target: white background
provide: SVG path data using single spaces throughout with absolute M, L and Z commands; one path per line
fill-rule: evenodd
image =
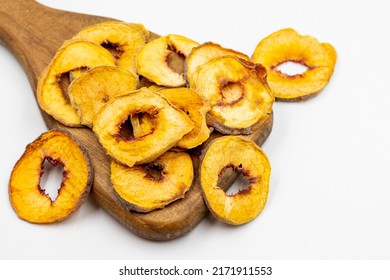
M 308 34 L 332 44 L 337 49 L 338 57 L 334 74 L 330 82 L 320 95 L 308 101 L 300 103 L 278 103 L 274 105 L 275 119 L 273 132 L 263 147 L 273 166 L 268 204 L 262 214 L 250 224 L 237 227 L 226 226 L 210 216 L 203 220 L 194 230 L 180 238 L 169 242 L 155 242 L 142 239 L 127 230 L 89 199 L 73 216 L 61 223 L 50 225 L 35 225 L 19 220 L 10 206 L 8 198 L 8 183 L 10 172 L 24 150 L 25 146 L 46 130 L 28 81 L 21 67 L 8 50 L 0 46 L 1 137 L 0 142 L 0 259 L 390 259 L 390 253 L 390 132 L 390 88 L 388 67 L 390 59 L 390 19 L 384 1 L 281 1 L 209 1 L 147 0 L 137 1 L 111 0 L 107 1 L 41 0 L 41 4 L 62 9 L 111 17 L 126 21 L 143 23 L 146 28 L 162 35 L 173 33 L 181 34 L 199 42 L 212 41 L 251 55 L 258 41 L 280 28 L 292 27 L 302 34 Z

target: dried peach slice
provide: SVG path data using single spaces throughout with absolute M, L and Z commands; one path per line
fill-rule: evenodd
M 212 214 L 218 219 L 228 224 L 239 225 L 249 222 L 256 218 L 263 210 L 267 201 L 271 168 L 267 157 L 260 147 L 253 142 L 245 139 L 240 136 L 223 136 L 211 142 L 206 148 L 201 158 L 200 173 L 200 178 L 203 196 L 208 207 Z M 227 195 L 224 189 L 218 186 L 218 179 L 229 167 L 240 173 L 245 177 L 248 182 L 247 186 L 235 194 Z
M 194 174 L 192 161 L 190 156 L 184 152 L 174 152 L 168 151 L 150 163 L 128 167 L 120 164 L 114 161 L 111 162 L 111 181 L 116 194 L 129 210 L 134 210 L 138 212 L 149 212 L 155 209 L 162 208 L 172 202 L 182 198 L 192 185 L 193 178 Z
M 158 85 L 173 87 L 185 86 L 184 73 L 184 60 L 189 54 L 193 48 L 199 45 L 197 42 L 183 36 L 174 34 L 168 34 L 170 35 L 163 36 L 147 43 L 140 51 L 138 55 L 138 74 L 145 77 Z
M 138 114 L 130 116 L 130 120 L 133 130 L 133 134 L 135 138 L 140 138 L 150 133 L 151 133 L 154 128 L 155 124 L 155 122 L 154 118 L 150 115 L 146 113 L 138 113 Z
M 307 35 L 305 36 L 301 35 L 291 28 L 286 28 L 273 33 L 259 42 L 253 54 L 252 58 L 255 63 L 260 63 L 266 67 L 268 74 L 268 83 L 277 100 L 290 101 L 299 101 L 316 95 L 327 85 L 334 71 L 336 60 L 336 52 L 333 46 L 328 43 L 321 43 L 315 38 Z M 304 66 L 308 69 L 301 74 L 292 75 L 288 75 L 279 70 L 279 66 L 287 62 L 294 62 Z
M 191 121 L 185 113 L 170 104 L 165 98 L 158 94 L 145 88 L 142 88 L 127 94 L 114 97 L 103 106 L 96 116 L 93 125 L 93 130 L 97 135 L 100 142 L 110 156 L 117 161 L 130 167 L 136 164 L 146 163 L 154 160 L 175 145 L 182 137 L 193 129 L 193 125 Z M 140 114 L 148 114 L 152 120 L 152 130 L 145 135 L 136 137 L 132 131 L 131 117 Z
M 47 113 L 63 124 L 69 126 L 81 126 L 80 119 L 76 111 L 69 102 L 69 98 L 67 92 L 69 81 L 65 82 L 62 80 L 67 80 L 71 71 L 83 68 L 87 69 L 103 65 L 115 66 L 115 61 L 110 52 L 98 45 L 91 42 L 75 41 L 65 45 L 59 49 L 50 63 L 39 78 L 37 90 L 37 99 L 41 108 Z
M 164 88 L 157 91 L 166 98 L 175 106 L 180 109 L 184 111 L 192 121 L 194 125 L 194 128 L 188 134 L 184 135 L 182 139 L 177 143 L 177 146 L 184 149 L 191 149 L 198 146 L 208 139 L 210 135 L 210 130 L 207 125 L 206 120 L 206 115 L 210 108 L 209 104 L 197 93 L 190 89 L 181 87 L 179 88 Z
M 89 70 L 75 80 L 73 80 L 68 89 L 68 93 L 71 103 L 80 117 L 81 124 L 91 127 L 95 116 L 102 106 L 114 96 L 127 93 L 136 89 L 138 84 L 138 76 L 125 69 L 125 68 L 113 66 L 100 66 Z
M 225 48 L 218 44 L 211 42 L 207 42 L 193 48 L 191 52 L 185 61 L 185 76 L 187 81 L 187 85 L 191 87 L 194 77 L 194 75 L 197 71 L 198 67 L 215 58 L 226 56 L 235 56 L 247 61 L 250 61 L 250 59 L 247 55 L 232 49 Z
M 69 133 L 61 130 L 53 130 L 44 133 L 26 147 L 25 151 L 15 165 L 11 174 L 9 185 L 9 196 L 11 204 L 17 215 L 22 219 L 32 223 L 51 223 L 63 220 L 79 208 L 87 198 L 92 184 L 92 171 L 89 158 L 86 152 Z M 63 179 L 59 190 L 58 195 L 54 201 L 40 188 L 40 182 L 43 171 L 43 165 L 46 160 L 55 165 L 63 164 Z
M 142 24 L 135 24 L 116 21 L 108 21 L 86 27 L 72 38 L 74 40 L 84 40 L 93 42 L 102 46 L 110 50 L 117 60 L 117 65 L 125 68 L 136 74 L 136 57 L 139 49 L 143 47 L 149 38 L 149 33 Z
M 266 71 L 261 65 L 242 60 L 234 56 L 226 56 L 213 59 L 198 67 L 192 87 L 197 92 L 211 104 L 211 109 L 208 114 L 208 124 L 212 126 L 217 130 L 224 134 L 249 134 L 256 130 L 271 113 L 274 100 L 273 95 L 269 89 L 266 80 Z

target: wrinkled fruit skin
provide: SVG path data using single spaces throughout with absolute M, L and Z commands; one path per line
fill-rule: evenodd
M 169 62 L 170 60 L 170 56 L 175 55 L 183 56 L 183 60 L 188 56 L 193 48 L 199 45 L 197 42 L 183 36 L 174 34 L 169 34 L 169 35 L 161 37 L 147 43 L 140 51 L 137 58 L 137 73 L 145 77 L 158 85 L 170 87 L 179 87 L 185 85 L 184 73 L 179 73 L 176 68 L 184 69 L 184 65 L 173 65 L 176 67 L 172 67 Z M 180 62 L 176 62 L 176 64 Z M 178 71 L 182 72 L 182 70 Z
M 196 80 L 196 73 L 199 67 L 204 64 L 211 60 L 216 58 L 220 58 L 226 56 L 233 56 L 246 61 L 250 61 L 250 59 L 247 55 L 232 49 L 225 48 L 220 45 L 213 42 L 207 42 L 193 48 L 191 52 L 188 56 L 185 62 L 185 75 L 187 86 L 192 87 L 194 80 Z
M 25 151 L 12 170 L 11 177 L 9 183 L 9 198 L 12 206 L 18 216 L 22 219 L 32 223 L 52 223 L 60 221 L 66 218 L 80 207 L 87 198 L 91 188 L 93 176 L 89 158 L 86 152 L 69 133 L 61 130 L 51 130 L 40 135 L 37 139 L 27 146 Z M 43 173 L 43 164 L 46 159 L 54 165 L 62 164 L 64 169 L 62 182 L 57 197 L 54 201 L 40 188 L 40 180 Z
M 68 93 L 70 102 L 79 115 L 81 124 L 89 127 L 93 127 L 93 121 L 96 115 L 99 111 L 112 97 L 130 92 L 136 89 L 138 85 L 138 76 L 126 70 L 125 68 L 113 66 L 98 66 L 85 72 L 84 74 L 72 81 L 68 88 Z
M 194 126 L 194 128 L 187 134 L 182 137 L 177 144 L 177 147 L 184 149 L 191 149 L 196 147 L 200 145 L 208 139 L 212 130 L 207 126 L 206 115 L 210 109 L 208 102 L 203 99 L 198 93 L 188 88 L 181 87 L 177 88 L 165 88 L 156 91 L 164 96 L 170 102 L 175 106 L 185 112 L 191 120 Z
M 203 197 L 211 213 L 219 220 L 225 223 L 235 225 L 239 225 L 250 222 L 258 216 L 263 210 L 266 204 L 269 190 L 269 184 L 271 169 L 269 161 L 262 149 L 253 142 L 245 139 L 240 136 L 223 136 L 211 142 L 202 156 L 200 168 L 200 177 Z M 231 168 L 240 173 L 248 180 L 249 185 L 237 193 L 232 195 L 227 195 L 223 189 L 218 186 L 219 177 L 222 176 L 224 171 L 229 168 Z
M 137 72 L 136 63 L 137 52 L 143 47 L 150 36 L 149 32 L 145 28 L 142 24 L 127 23 L 118 21 L 107 21 L 87 27 L 82 30 L 71 39 L 74 40 L 81 40 L 93 42 L 111 49 L 116 60 L 117 65 L 126 69 L 133 73 Z
M 249 134 L 256 130 L 261 124 L 263 120 L 269 116 L 272 110 L 274 101 L 274 97 L 268 86 L 266 79 L 266 69 L 261 65 L 242 60 L 234 56 L 225 56 L 213 59 L 198 67 L 198 71 L 194 74 L 195 78 L 191 88 L 200 94 L 204 99 L 210 103 L 211 109 L 208 114 L 208 124 L 223 134 Z
M 115 97 L 105 104 L 99 112 L 96 117 L 93 124 L 93 130 L 98 137 L 99 141 L 106 150 L 107 154 L 118 162 L 131 167 L 137 164 L 147 163 L 154 160 L 168 150 L 177 144 L 182 137 L 193 129 L 193 125 L 191 121 L 184 112 L 174 107 L 164 98 L 158 94 L 145 88 L 127 94 Z M 123 124 L 134 116 L 138 116 L 141 114 L 147 114 L 151 116 L 153 120 L 153 129 L 147 134 L 134 138 L 134 134 L 127 138 L 122 136 L 121 132 Z
M 81 122 L 77 113 L 68 100 L 67 95 L 67 86 L 65 89 L 61 84 L 61 77 L 70 76 L 72 71 L 79 71 L 79 69 L 89 69 L 98 66 L 104 65 L 115 66 L 115 60 L 111 53 L 99 45 L 91 42 L 83 41 L 76 41 L 67 44 L 58 50 L 51 62 L 46 68 L 38 80 L 37 95 L 37 99 L 41 109 L 66 126 L 81 126 Z
M 253 54 L 252 58 L 255 63 L 259 63 L 267 68 L 268 83 L 277 100 L 284 101 L 300 101 L 314 96 L 320 92 L 328 83 L 334 71 L 337 55 L 333 46 L 328 43 L 321 43 L 316 39 L 310 36 L 305 36 L 298 34 L 294 29 L 288 28 L 273 33 L 259 42 Z M 283 73 L 276 68 L 280 65 L 286 62 L 295 62 L 306 66 L 307 70 L 302 74 L 290 76 Z
M 143 213 L 164 207 L 172 202 L 182 198 L 192 185 L 194 174 L 193 166 L 191 158 L 186 152 L 174 152 L 168 151 L 154 161 L 150 163 L 129 167 L 119 164 L 114 161 L 111 162 L 111 181 L 116 194 L 128 209 Z

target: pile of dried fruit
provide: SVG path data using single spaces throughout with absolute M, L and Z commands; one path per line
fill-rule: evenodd
M 336 59 L 336 52 L 330 44 L 321 43 L 309 36 L 302 36 L 291 29 L 280 30 L 261 41 L 255 49 L 252 59 L 246 55 L 211 42 L 200 44 L 183 36 L 171 34 L 151 40 L 149 33 L 142 25 L 111 21 L 88 27 L 63 44 L 38 80 L 37 97 L 41 109 L 66 126 L 86 126 L 92 129 L 111 161 L 111 181 L 113 189 L 128 211 L 148 212 L 161 208 L 185 196 L 194 179 L 194 167 L 189 153 L 200 147 L 202 151 L 199 174 L 204 199 L 212 214 L 223 222 L 236 225 L 249 222 L 261 213 L 267 201 L 271 168 L 266 155 L 256 143 L 241 137 L 263 129 L 272 117 L 273 100 L 301 100 L 314 95 L 324 88 L 332 75 Z M 25 152 L 14 168 L 9 185 L 10 201 L 19 217 L 33 223 L 49 223 L 64 219 L 82 203 L 90 189 L 92 175 L 88 156 L 72 137 L 63 131 L 54 130 L 43 134 L 26 148 Z M 53 201 L 39 187 L 44 160 L 64 165 L 64 178 L 57 199 Z M 233 195 L 228 195 L 218 185 L 219 178 L 228 167 L 242 174 L 249 183 L 246 188 Z M 278 67 L 289 60 L 307 66 L 307 71 L 302 74 L 290 76 L 279 71 Z M 212 140 L 213 130 L 218 131 L 221 135 Z

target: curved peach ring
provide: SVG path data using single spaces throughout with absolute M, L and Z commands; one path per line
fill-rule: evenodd
M 201 157 L 200 174 L 201 188 L 204 199 L 207 206 L 214 217 L 223 222 L 234 225 L 239 225 L 247 223 L 256 218 L 263 210 L 266 204 L 268 196 L 271 167 L 268 158 L 262 149 L 253 142 L 245 139 L 240 136 L 222 136 L 211 142 L 204 151 Z M 224 189 L 219 186 L 219 178 L 227 168 L 231 168 L 237 172 L 241 173 L 248 181 L 248 185 L 236 194 L 226 194 Z
M 162 96 L 145 88 L 144 88 L 125 94 L 113 97 L 100 109 L 94 120 L 93 129 L 102 145 L 110 156 L 118 162 L 131 167 L 137 164 L 149 163 L 157 158 L 174 146 L 182 137 L 193 129 L 193 125 L 186 113 L 173 106 Z M 145 113 L 152 116 L 153 129 L 146 134 L 141 136 L 127 135 L 124 137 L 121 132 L 123 127 L 128 119 Z
M 22 156 L 15 165 L 12 172 L 9 184 L 9 197 L 12 206 L 19 218 L 32 223 L 52 223 L 60 221 L 66 218 L 80 207 L 88 197 L 91 187 L 93 179 L 93 171 L 90 164 L 90 160 L 86 151 L 69 132 L 61 130 L 52 130 L 42 134 L 34 141 L 27 146 L 25 151 Z M 40 182 L 43 171 L 43 164 L 46 159 L 54 166 L 61 164 L 63 165 L 63 179 L 56 199 L 52 200 L 40 187 Z
M 337 55 L 333 46 L 328 43 L 321 43 L 315 38 L 298 34 L 294 29 L 288 28 L 277 31 L 260 41 L 255 50 L 252 58 L 255 63 L 260 63 L 267 69 L 268 83 L 277 100 L 288 101 L 299 101 L 316 95 L 326 86 L 333 73 Z M 285 62 L 295 62 L 307 67 L 307 70 L 301 74 L 291 75 L 285 74 L 278 70 L 278 67 Z
M 190 155 L 185 152 L 179 152 L 167 151 L 153 162 L 146 164 L 136 165 L 132 167 L 124 166 L 112 160 L 110 168 L 111 172 L 111 180 L 114 191 L 119 198 L 130 211 L 134 211 L 146 213 L 156 209 L 162 208 L 175 201 L 184 197 L 186 192 L 190 189 L 193 181 L 193 164 Z
M 83 29 L 71 39 L 74 40 L 80 40 L 93 42 L 99 45 L 106 46 L 114 50 L 116 61 L 118 66 L 125 68 L 131 72 L 136 73 L 136 60 L 137 54 L 142 47 L 143 47 L 150 36 L 149 32 L 145 28 L 142 24 L 138 24 L 115 21 L 107 21 L 90 26 Z

